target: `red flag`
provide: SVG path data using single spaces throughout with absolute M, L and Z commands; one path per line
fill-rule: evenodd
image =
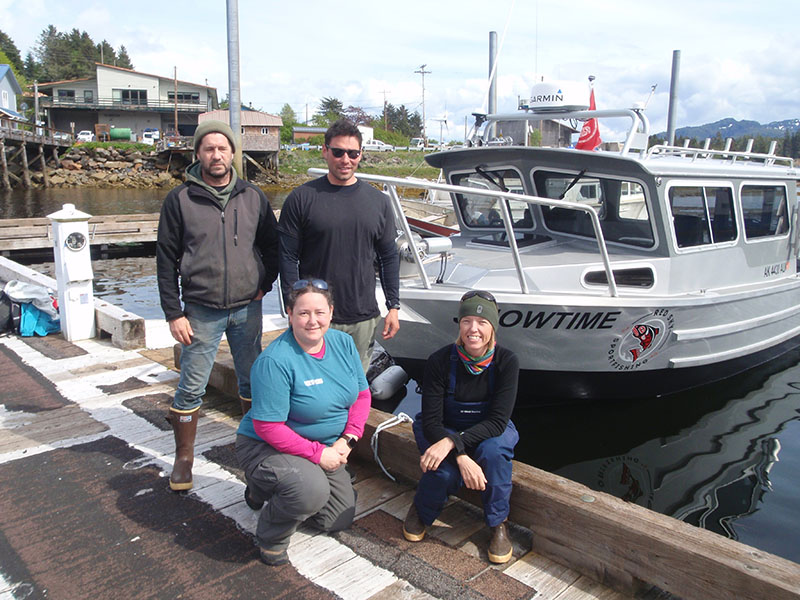
M 602 142 L 599 132 L 598 122 L 595 117 L 584 122 L 578 141 L 576 145 L 576 149 L 594 151 Z M 594 91 L 592 88 L 590 95 L 590 101 L 589 110 L 596 110 Z

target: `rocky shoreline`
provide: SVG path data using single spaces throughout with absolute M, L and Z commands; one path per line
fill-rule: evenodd
M 170 189 L 184 182 L 184 173 L 192 155 L 175 153 L 168 157 L 155 151 L 148 152 L 137 149 L 118 149 L 114 147 L 88 147 L 74 146 L 61 156 L 57 164 L 52 157 L 47 163 L 49 186 L 56 188 L 91 187 L 104 188 L 159 188 Z M 304 174 L 280 174 L 268 175 L 258 172 L 253 182 L 259 185 L 276 185 L 293 187 L 306 181 L 310 178 Z M 39 171 L 31 170 L 31 179 L 34 187 L 40 188 L 45 186 L 44 175 Z
M 76 146 L 71 148 L 62 156 L 57 164 L 51 159 L 48 163 L 48 179 L 51 187 L 90 187 L 111 188 L 115 187 L 136 188 L 171 188 L 181 183 L 186 165 L 183 157 L 175 155 L 169 164 L 155 151 L 145 152 L 135 149 L 123 149 L 95 147 L 84 148 Z M 37 187 L 44 187 L 44 175 L 37 171 L 31 171 L 32 183 Z

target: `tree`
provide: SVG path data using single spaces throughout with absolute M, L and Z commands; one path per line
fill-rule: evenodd
M 313 116 L 312 121 L 316 126 L 322 127 L 326 127 L 344 116 L 344 108 L 342 102 L 335 98 L 324 97 L 317 109 L 317 113 Z
M 0 51 L 4 53 L 6 58 L 7 63 L 16 69 L 15 73 L 23 73 L 23 63 L 18 49 L 11 38 L 0 29 Z
M 124 45 L 120 45 L 118 52 L 117 50 L 116 66 L 117 66 L 133 70 L 134 68 L 130 58 Z
M 104 39 L 98 46 L 98 51 L 100 54 L 100 58 L 99 62 L 103 64 L 112 65 L 116 64 L 117 55 L 113 47 L 108 41 Z
M 293 128 L 297 123 L 297 117 L 295 112 L 287 102 L 283 106 L 279 114 L 280 114 L 282 121 L 282 125 L 280 135 L 280 139 L 281 143 L 292 143 L 293 139 Z
M 344 111 L 344 116 L 355 125 L 371 125 L 375 119 L 362 108 L 351 105 Z

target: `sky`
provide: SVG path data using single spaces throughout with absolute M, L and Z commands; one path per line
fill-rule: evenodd
M 325 96 L 379 115 L 385 101 L 423 114 L 422 64 L 424 68 L 424 108 L 428 138 L 463 139 L 472 112 L 487 112 L 490 30 L 498 33 L 498 112 L 516 112 L 519 97 L 530 97 L 532 84 L 539 80 L 584 82 L 588 101 L 588 77 L 593 74 L 597 109 L 628 108 L 647 101 L 653 85 L 657 88 L 646 106 L 652 134 L 666 130 L 673 52 L 680 50 L 676 127 L 699 125 L 729 117 L 765 123 L 800 117 L 800 7 L 795 0 L 671 0 L 569 0 L 405 0 L 398 2 L 351 0 L 347 2 L 238 0 L 241 94 L 244 103 L 276 115 L 287 102 L 301 121 L 311 117 Z M 221 100 L 228 92 L 226 3 L 222 0 L 174 0 L 162 3 L 120 1 L 0 0 L 0 29 L 12 38 L 23 56 L 34 49 L 39 35 L 50 23 L 60 31 L 85 30 L 96 42 L 107 39 L 115 49 L 124 44 L 136 70 L 172 78 L 174 67 L 180 80 L 215 86 Z M 621 140 L 624 123 L 600 126 L 604 141 Z

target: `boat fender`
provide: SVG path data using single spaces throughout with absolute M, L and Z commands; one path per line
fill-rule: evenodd
M 398 365 L 394 365 L 389 367 L 373 379 L 370 385 L 370 391 L 373 399 L 378 400 L 386 400 L 392 397 L 401 387 L 405 385 L 409 378 L 403 368 Z

